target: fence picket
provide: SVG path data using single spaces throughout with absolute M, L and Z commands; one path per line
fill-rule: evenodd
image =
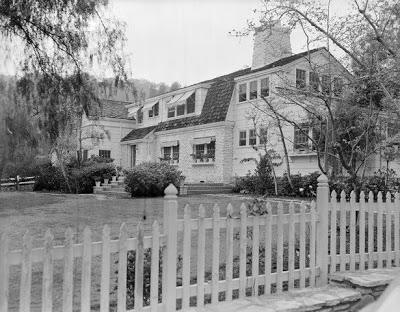
M 315 284 L 315 280 L 316 274 L 315 270 L 316 262 L 316 249 L 315 251 L 316 245 L 316 205 L 314 201 L 312 201 L 310 208 L 311 219 L 310 224 L 310 253 L 309 257 L 310 257 L 309 263 L 310 269 L 310 285 L 312 288 Z
M 118 283 L 117 304 L 117 312 L 126 312 L 126 295 L 127 273 L 127 232 L 126 225 L 127 224 L 123 223 L 120 228 L 119 245 L 118 254 L 119 252 L 118 259 Z
M 247 243 L 247 210 L 246 206 L 243 202 L 240 208 L 240 243 L 239 254 L 240 252 L 239 259 L 239 298 L 244 298 L 246 295 L 246 277 Z
M 341 194 L 340 203 L 340 271 L 346 271 L 346 235 L 347 217 L 346 204 L 347 206 L 346 199 L 346 195 L 344 191 L 342 190 Z
M 272 208 L 270 203 L 268 201 L 267 206 L 266 224 L 265 235 L 265 252 L 264 256 L 265 260 L 265 280 L 264 284 L 265 294 L 270 294 L 271 292 L 271 265 L 272 233 Z
M 378 192 L 378 202 L 377 200 L 378 206 L 377 227 L 377 244 L 378 250 L 377 248 L 378 256 L 378 260 L 377 267 L 379 268 L 383 268 L 383 207 L 382 192 Z
M 102 249 L 101 256 L 102 254 L 101 272 L 101 276 L 100 299 L 100 312 L 109 312 L 109 304 L 110 282 L 110 229 L 108 225 L 104 225 L 102 232 Z
M 365 205 L 365 195 L 364 191 L 360 191 L 360 201 L 359 222 L 359 253 L 360 257 L 359 270 L 363 271 L 364 269 L 365 271 L 365 210 L 366 212 Z
M 157 312 L 158 308 L 158 297 L 159 275 L 159 239 L 160 233 L 158 221 L 157 220 L 153 222 L 152 229 L 152 240 L 151 263 L 151 274 L 150 279 L 151 277 L 150 286 L 150 304 L 152 312 Z
M 289 247 L 288 254 L 288 287 L 289 291 L 294 289 L 294 280 L 295 258 L 295 227 L 294 218 L 295 210 L 293 201 L 291 201 L 289 205 L 289 214 L 288 245 L 288 249 Z
M 260 217 L 258 216 L 254 216 L 253 219 L 253 225 L 252 246 L 252 255 L 251 259 L 252 263 L 252 267 L 253 287 L 253 291 L 252 295 L 254 296 L 258 296 L 259 292 L 259 287 L 258 278 L 257 278 L 259 274 L 259 223 Z
M 68 228 L 65 235 L 64 258 L 64 263 L 63 286 L 63 303 L 62 301 L 63 308 L 63 312 L 72 312 L 73 308 L 73 234 L 72 228 Z
M 32 260 L 31 256 L 32 244 L 32 238 L 28 230 L 24 235 L 23 240 L 22 260 L 21 273 L 20 298 L 20 306 L 19 311 L 30 311 L 31 291 L 32 267 Z
M 228 204 L 227 211 L 227 228 L 226 233 L 227 245 L 226 268 L 226 301 L 228 302 L 232 301 L 232 286 L 233 264 L 233 208 L 231 204 Z
M 330 235 L 331 233 L 330 240 L 330 250 L 331 262 L 330 273 L 332 273 L 336 272 L 336 266 L 337 260 L 336 262 L 337 246 L 337 198 L 337 194 L 335 190 L 333 190 L 331 194 L 331 218 Z
M 192 231 L 191 230 L 191 209 L 189 205 L 186 205 L 184 210 L 183 237 L 183 259 L 186 261 L 183 261 L 182 276 L 182 285 L 183 289 L 182 304 L 182 308 L 184 309 L 189 307 L 190 299 L 190 266 L 191 260 L 190 256 L 191 250 L 191 235 Z
M 137 235 L 137 246 L 135 264 L 135 276 L 134 307 L 136 311 L 142 311 L 143 307 L 143 281 L 144 267 L 143 269 L 144 261 L 144 249 L 143 245 L 144 231 L 142 222 L 139 222 L 137 229 L 138 234 Z
M 90 312 L 90 298 L 91 276 L 91 256 L 92 258 L 91 249 L 91 231 L 89 227 L 85 227 L 83 234 L 83 245 L 82 268 L 82 273 L 81 296 L 81 311 Z
M 8 290 L 9 284 L 9 275 L 8 252 L 8 238 L 7 233 L 3 233 L 0 238 L 0 311 L 8 311 L 8 298 L 9 288 Z
M 305 286 L 305 269 L 306 247 L 306 231 L 305 210 L 305 204 L 302 200 L 300 207 L 300 252 L 299 257 L 300 279 L 300 288 L 304 288 Z
M 45 235 L 43 265 L 43 275 L 42 298 L 42 311 L 44 312 L 53 310 L 52 299 L 53 277 L 53 254 L 54 238 L 49 229 L 48 228 Z
M 374 228 L 375 218 L 373 194 L 371 190 L 369 193 L 368 200 L 368 269 L 370 269 L 374 268 L 373 253 L 374 255 Z
M 220 219 L 220 208 L 216 203 L 213 210 L 213 244 L 212 267 L 212 303 L 218 303 L 219 299 L 218 300 L 219 294 L 218 288 L 219 276 L 219 259 L 220 243 L 219 245 L 220 237 L 219 221 Z
M 276 266 L 277 270 L 276 281 L 276 292 L 281 294 L 282 290 L 282 283 L 283 261 L 283 225 L 282 227 L 283 221 L 282 223 L 283 215 L 283 203 L 279 201 L 278 205 L 278 209 L 277 230 L 277 253 L 276 262 L 277 260 Z
M 400 195 L 397 191 L 395 194 L 394 211 L 394 219 L 395 233 L 394 237 L 395 243 L 394 242 L 395 250 L 395 266 L 399 266 L 400 264 L 400 244 L 399 240 L 400 220 L 399 216 L 400 210 Z
M 203 205 L 200 205 L 199 209 L 198 238 L 198 243 L 197 266 L 197 308 L 204 307 L 204 286 L 205 264 L 205 220 L 204 222 L 205 216 L 205 209 Z
M 391 236 L 391 229 L 392 221 L 391 223 L 392 215 L 392 209 L 391 194 L 387 191 L 386 198 L 386 267 L 391 269 L 392 265 L 392 260 L 391 245 L 392 241 Z
M 353 271 L 355 270 L 355 258 L 356 238 L 356 212 L 355 210 L 356 196 L 354 191 L 352 191 L 350 195 L 350 224 L 349 228 L 350 232 L 350 270 Z

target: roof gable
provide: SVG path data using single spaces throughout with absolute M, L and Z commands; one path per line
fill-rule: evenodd
M 128 141 L 143 139 L 151 132 L 157 127 L 155 126 L 149 126 L 151 127 L 140 128 L 134 129 L 123 138 L 122 137 L 121 142 Z

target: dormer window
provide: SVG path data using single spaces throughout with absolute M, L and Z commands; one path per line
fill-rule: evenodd
M 190 91 L 183 94 L 177 95 L 175 95 L 173 99 L 168 103 L 168 111 L 167 118 L 172 118 L 176 116 L 181 116 L 194 113 L 195 111 L 195 93 L 194 91 Z M 171 105 L 171 104 L 176 104 L 172 106 Z
M 247 84 L 245 83 L 239 85 L 239 102 L 243 102 L 247 100 Z
M 148 113 L 149 118 L 158 116 L 159 114 L 159 102 L 157 102 L 157 103 L 153 105 L 150 109 Z

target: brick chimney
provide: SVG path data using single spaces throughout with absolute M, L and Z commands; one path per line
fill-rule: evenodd
M 267 26 L 257 28 L 254 35 L 254 43 L 252 63 L 252 69 L 256 69 L 272 63 L 277 60 L 288 56 L 292 55 L 290 40 L 290 34 L 291 30 L 287 27 L 282 27 L 280 21 L 279 21 Z

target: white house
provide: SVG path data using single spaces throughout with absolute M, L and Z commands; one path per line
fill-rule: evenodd
M 252 67 L 241 70 L 189 86 L 151 98 L 140 104 L 134 103 L 126 105 L 126 118 L 105 119 L 104 130 L 112 129 L 111 140 L 104 139 L 104 144 L 94 151 L 110 150 L 111 156 L 126 169 L 146 161 L 168 160 L 185 174 L 187 182 L 230 183 L 234 176 L 242 176 L 256 167 L 252 162 L 241 163 L 243 158 L 257 157 L 257 151 L 252 147 L 260 144 L 259 132 L 272 131 L 259 117 L 256 125 L 253 119 L 255 110 L 263 101 L 263 97 L 275 101 L 285 101 L 277 95 L 279 88 L 287 88 L 290 84 L 293 89 L 309 86 L 314 87 L 316 92 L 325 92 L 320 88 L 330 83 L 335 93 L 340 93 L 344 79 L 349 79 L 349 74 L 324 48 L 316 49 L 296 54 L 291 53 L 289 30 L 277 24 L 272 28 L 258 30 L 255 35 Z M 286 125 L 283 128 L 290 152 L 290 165 L 292 172 L 306 174 L 318 170 L 316 155 L 306 137 L 292 126 Z M 315 75 L 316 67 L 322 71 L 329 63 L 330 77 L 335 77 L 333 81 L 327 81 L 326 75 Z M 284 109 L 304 119 L 302 111 L 287 104 Z M 287 165 L 282 161 L 276 168 L 277 174 L 283 174 Z M 277 139 L 274 148 L 279 154 L 282 150 Z M 305 123 L 304 131 L 311 131 Z M 136 122 L 128 119 L 134 117 Z

